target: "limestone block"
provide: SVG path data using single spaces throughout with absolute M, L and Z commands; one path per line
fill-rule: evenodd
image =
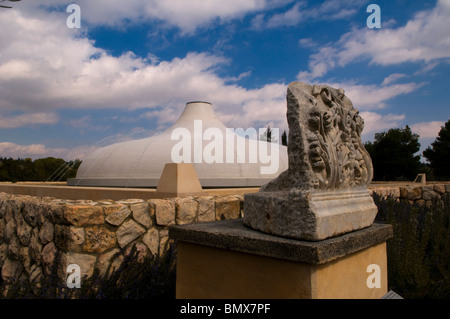
M 215 199 L 215 204 L 216 220 L 236 219 L 240 217 L 240 203 L 239 199 L 238 199 L 233 196 L 227 196 L 225 197 L 219 197 Z
M 0 245 L 0 266 L 3 265 L 4 262 L 7 256 L 7 253 L 8 245 L 5 243 L 1 244 Z
M 135 260 L 139 263 L 142 263 L 144 260 L 148 255 L 149 251 L 146 245 L 145 245 L 141 243 L 133 243 L 132 245 L 128 246 L 124 253 L 125 256 L 130 255 L 133 249 L 135 250 L 134 253 Z
M 362 190 L 358 192 L 349 190 L 337 192 L 309 193 L 303 195 L 307 198 L 294 201 L 287 192 L 270 192 L 250 194 L 246 194 L 244 222 L 247 226 L 267 233 L 291 238 L 316 241 L 340 235 L 358 229 L 370 226 L 377 215 L 377 209 L 367 190 Z M 246 213 L 249 211 L 258 211 L 259 215 Z
M 8 248 L 8 254 L 13 258 L 17 259 L 19 258 L 20 250 L 21 247 L 20 242 L 17 236 L 15 235 L 13 235 L 9 243 Z
M 413 200 L 417 200 L 422 198 L 422 187 L 401 187 L 400 190 L 400 197 L 404 199 Z
M 52 241 L 53 241 L 54 235 L 54 226 L 51 222 L 47 221 L 41 226 L 41 228 L 39 232 L 39 238 L 42 244 L 44 244 L 44 245 Z
M 132 220 L 128 220 L 123 223 L 119 228 L 116 233 L 117 239 L 118 242 L 120 247 L 123 248 L 134 240 L 138 238 L 140 236 L 145 233 L 145 229 L 134 221 Z
M 67 222 L 68 222 L 72 225 L 77 226 L 93 225 L 104 224 L 103 208 L 99 206 L 81 206 L 75 205 L 73 206 L 66 206 L 64 210 L 64 216 Z
M 175 203 L 170 200 L 154 199 L 150 201 L 153 204 L 155 208 L 155 212 L 156 220 L 157 225 L 164 226 L 174 225 L 175 223 Z
M 159 255 L 161 256 L 165 253 L 168 248 L 169 236 L 169 230 L 165 229 L 159 231 L 160 244 L 159 247 Z
M 131 213 L 131 211 L 127 205 L 121 204 L 117 204 L 119 205 L 108 206 L 110 207 L 105 208 L 106 222 L 110 224 L 115 226 L 119 226 Z
M 150 214 L 150 206 L 147 202 L 143 202 L 143 203 L 134 204 L 130 206 L 131 212 L 132 210 L 132 215 L 135 221 L 136 221 L 147 228 L 149 228 L 152 224 L 152 220 Z
M 143 242 L 148 248 L 153 255 L 157 255 L 159 251 L 159 246 L 160 242 L 159 237 L 159 233 L 157 229 L 156 228 L 152 228 L 147 231 L 147 233 L 143 236 L 142 240 Z
M 31 239 L 30 238 L 29 250 L 30 256 L 32 261 L 39 262 L 40 262 L 40 258 L 42 250 L 42 245 L 38 238 L 38 234 L 39 232 L 37 227 L 33 229 Z
M 61 225 L 55 225 L 55 243 L 58 248 L 65 251 L 75 251 L 79 249 L 84 243 L 84 239 L 85 237 L 84 232 L 84 228 L 80 227 Z
M 123 261 L 123 255 L 120 254 L 120 250 L 117 248 L 103 254 L 98 257 L 97 267 L 99 271 L 100 276 L 104 276 L 110 274 L 117 269 L 118 269 Z M 109 271 L 108 273 L 108 269 L 109 267 Z
M 85 229 L 85 238 L 84 251 L 89 252 L 97 253 L 101 253 L 115 246 L 116 242 L 116 238 L 115 233 L 108 230 L 102 226 L 94 226 Z
M 210 196 L 204 196 L 200 197 L 197 197 L 196 199 L 198 203 L 198 216 L 197 218 L 198 222 L 210 222 L 215 220 L 215 206 L 214 197 Z
M 437 185 L 433 185 L 433 190 L 439 194 L 441 194 L 439 195 L 445 194 L 445 185 L 441 184 L 435 184 Z
M 192 223 L 194 222 L 197 216 L 198 204 L 193 198 L 189 197 L 187 198 L 178 198 L 175 200 L 176 218 L 176 224 L 178 225 L 182 225 Z
M 27 246 L 31 237 L 31 232 L 32 228 L 25 220 L 22 215 L 20 211 L 16 211 L 14 217 L 14 221 L 15 219 L 17 230 L 16 228 L 17 235 L 22 245 Z
M 422 194 L 422 199 L 428 201 L 436 200 L 441 198 L 440 194 L 436 192 L 433 190 L 424 190 Z
M 0 244 L 2 244 L 4 240 L 4 232 L 6 225 L 6 223 L 4 219 L 2 217 L 0 220 Z
M 32 202 L 25 202 L 23 208 L 23 216 L 27 223 L 31 225 L 32 227 L 36 227 L 37 225 L 37 212 L 38 212 L 37 208 L 39 205 L 38 203 Z
M 8 258 L 6 258 L 5 262 L 4 260 L 3 266 L 1 270 L 1 274 L 2 278 L 6 281 L 13 281 L 17 279 L 19 277 L 23 270 L 23 266 L 20 262 L 20 261 Z
M 29 247 L 22 247 L 19 252 L 19 260 L 23 266 L 25 271 L 29 274 L 30 272 L 31 260 L 29 251 Z
M 41 261 L 45 274 L 48 275 L 51 273 L 57 253 L 57 249 L 54 243 L 52 241 L 43 247 L 41 254 Z
M 4 234 L 3 236 L 6 243 L 9 243 L 12 237 L 16 235 L 16 224 L 14 220 L 12 218 L 6 225 L 4 230 Z
M 81 274 L 81 278 L 88 278 L 92 276 L 97 259 L 95 256 L 86 254 L 74 253 L 69 252 L 62 255 L 60 268 L 59 270 L 59 274 L 63 280 L 66 280 L 67 276 L 66 272 L 67 266 L 71 264 L 77 264 L 80 268 Z

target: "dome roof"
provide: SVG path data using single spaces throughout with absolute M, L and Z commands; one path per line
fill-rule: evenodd
M 180 162 L 180 158 L 193 164 L 202 187 L 244 187 L 261 186 L 276 177 L 288 168 L 287 148 L 281 145 L 248 139 L 235 133 L 233 129 L 227 129 L 223 123 L 216 117 L 212 105 L 207 102 L 189 102 L 186 106 L 182 114 L 173 126 L 162 133 L 148 138 L 113 144 L 97 150 L 85 158 L 78 170 L 76 178 L 68 180 L 68 185 L 75 186 L 151 187 L 157 187 L 162 172 L 166 163 Z M 271 153 L 268 149 L 276 150 Z

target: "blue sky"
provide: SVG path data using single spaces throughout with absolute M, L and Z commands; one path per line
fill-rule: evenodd
M 428 1 L 395 0 L 391 1 L 332 0 L 318 1 L 264 0 L 137 0 L 121 1 L 113 0 L 79 1 L 45 0 L 37 1 L 24 0 L 12 4 L 13 9 L 0 9 L 1 30 L 0 35 L 0 157 L 60 157 L 70 160 L 83 157 L 97 148 L 116 142 L 151 136 L 169 127 L 180 115 L 187 101 L 204 100 L 212 103 L 219 118 L 229 127 L 278 127 L 281 132 L 287 128 L 285 95 L 287 86 L 292 81 L 326 84 L 344 89 L 365 120 L 364 141 L 371 140 L 377 132 L 408 125 L 421 136 L 422 150 L 435 140 L 441 126 L 450 118 L 450 0 Z M 381 29 L 371 29 L 366 26 L 368 4 L 377 3 L 381 9 Z M 67 5 L 77 3 L 81 10 L 81 29 L 67 28 Z

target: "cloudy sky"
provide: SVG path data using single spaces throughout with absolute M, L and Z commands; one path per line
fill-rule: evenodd
M 427 1 L 411 0 L 374 1 L 350 0 L 303 1 L 281 0 L 81 0 L 75 1 L 53 0 L 23 0 L 12 4 L 12 9 L 0 9 L 0 157 L 61 157 L 67 160 L 82 158 L 97 148 L 116 142 L 152 136 L 169 126 L 179 117 L 187 101 L 202 100 L 212 102 L 219 118 L 230 128 L 273 127 L 287 130 L 285 97 L 287 85 L 293 81 L 321 83 L 343 88 L 361 113 L 366 123 L 363 140 L 372 140 L 376 132 L 408 125 L 421 136 L 422 150 L 434 140 L 440 128 L 450 117 L 450 0 Z M 381 28 L 369 29 L 366 23 L 368 17 L 367 6 L 375 2 L 381 7 Z M 78 4 L 81 10 L 81 28 L 67 28 L 67 6 L 72 3 Z

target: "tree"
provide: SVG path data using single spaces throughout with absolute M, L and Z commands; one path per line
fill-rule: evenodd
M 403 129 L 399 128 L 391 129 L 387 132 L 376 133 L 374 142 L 369 142 L 365 143 L 365 147 L 371 156 L 374 168 L 374 180 L 382 181 L 409 180 L 414 180 L 421 168 L 420 155 L 414 155 L 420 150 L 419 135 L 413 134 L 408 125 Z
M 449 163 L 450 155 L 450 120 L 448 120 L 438 133 L 438 136 L 434 142 L 423 152 L 423 156 L 429 161 L 435 177 L 438 179 L 444 179 L 446 180 L 450 178 L 450 167 Z
M 286 146 L 288 145 L 287 142 L 288 144 L 287 139 L 287 134 L 285 129 L 284 131 L 281 138 L 282 140 L 282 145 Z
M 267 130 L 260 136 L 260 140 L 266 141 L 270 143 L 275 143 L 279 142 L 277 140 L 274 136 L 272 136 L 273 131 L 269 125 L 267 128 Z
M 0 0 L 0 3 L 7 1 L 14 2 L 18 2 L 22 0 Z M 13 7 L 2 5 L 0 5 L 0 8 L 11 8 Z

